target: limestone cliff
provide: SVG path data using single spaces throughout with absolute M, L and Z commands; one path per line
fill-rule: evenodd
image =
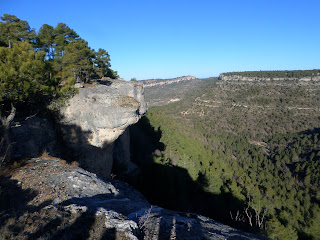
M 66 158 L 72 161 L 78 161 L 82 167 L 103 177 L 109 177 L 112 169 L 116 165 L 123 173 L 132 171 L 135 167 L 130 161 L 130 139 L 128 130 L 126 130 L 128 126 L 137 122 L 146 111 L 147 107 L 144 98 L 144 91 L 143 84 L 136 82 L 128 82 L 119 80 L 105 81 L 100 80 L 95 84 L 91 84 L 79 89 L 79 93 L 69 100 L 66 105 L 60 109 L 60 118 L 53 121 L 38 114 L 22 119 L 15 119 L 11 129 L 13 153 L 14 159 L 18 159 L 39 156 L 44 152 L 48 153 L 52 156 Z
M 251 77 L 236 75 L 224 75 L 223 73 L 219 75 L 219 79 L 225 81 L 272 81 L 270 80 L 277 81 L 289 80 L 302 81 L 307 81 L 305 82 L 312 81 L 318 81 L 320 80 L 320 76 L 316 76 L 299 78 L 266 78 L 268 77 L 263 78 L 255 77 Z
M 113 167 L 114 153 L 118 153 L 116 159 L 122 163 L 117 165 L 124 165 L 130 168 L 129 143 L 129 139 L 128 135 L 125 131 L 129 125 L 136 123 L 145 112 L 147 108 L 144 100 L 143 89 L 143 85 L 138 82 L 129 82 L 115 80 L 111 81 L 105 81 L 95 85 L 85 88 L 80 88 L 79 93 L 69 100 L 68 105 L 60 110 L 61 118 L 60 123 L 64 135 L 64 139 L 68 146 L 73 152 L 73 156 L 79 160 L 81 165 L 87 169 L 104 177 L 108 177 Z M 114 151 L 115 142 L 118 139 L 117 147 L 121 150 Z M 122 154 L 120 158 L 118 154 Z
M 162 85 L 168 85 L 181 82 L 184 81 L 189 81 L 194 80 L 197 78 L 194 76 L 182 76 L 184 77 L 179 77 L 171 79 L 157 79 L 143 80 L 144 87 L 150 87 Z

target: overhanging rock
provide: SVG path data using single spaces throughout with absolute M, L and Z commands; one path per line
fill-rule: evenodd
M 68 104 L 60 110 L 61 118 L 61 124 L 65 142 L 72 151 L 74 158 L 79 160 L 80 164 L 90 171 L 94 172 L 103 177 L 108 177 L 112 171 L 113 162 L 114 142 L 119 136 L 123 134 L 127 127 L 137 122 L 146 111 L 147 107 L 145 102 L 143 93 L 144 89 L 142 84 L 138 82 L 129 82 L 115 80 L 111 81 L 107 81 L 84 88 L 79 89 L 79 93 L 69 100 Z M 127 159 L 121 159 L 122 162 L 129 164 L 130 160 L 128 156 Z

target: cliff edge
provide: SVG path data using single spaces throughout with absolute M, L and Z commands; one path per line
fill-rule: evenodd
M 105 81 L 100 80 L 98 83 L 88 85 L 84 88 L 79 88 L 79 92 L 68 101 L 65 106 L 60 109 L 59 118 L 54 121 L 40 115 L 30 116 L 24 119 L 16 119 L 12 126 L 11 131 L 13 146 L 13 157 L 17 159 L 40 156 L 44 151 L 52 156 L 78 162 L 80 166 L 103 177 L 110 177 L 111 170 L 115 167 L 121 168 L 122 173 L 134 171 L 135 167 L 130 161 L 130 137 L 127 128 L 138 121 L 146 111 L 147 107 L 144 97 L 144 89 L 142 84 L 138 82 L 127 82 L 119 80 Z
M 60 110 L 60 122 L 56 125 L 48 120 L 33 116 L 15 122 L 11 130 L 15 144 L 14 148 L 15 156 L 21 158 L 32 157 L 20 163 L 13 164 L 11 171 L 0 175 L 0 239 L 6 239 L 163 239 L 263 239 L 263 238 L 242 232 L 197 214 L 176 212 L 153 206 L 137 191 L 127 184 L 110 178 L 110 174 L 115 165 L 121 166 L 123 171 L 131 171 L 134 167 L 130 162 L 129 137 L 128 126 L 137 122 L 146 111 L 142 84 L 133 82 L 113 81 L 101 81 L 100 84 L 92 85 L 79 89 L 79 93 L 69 100 L 67 105 Z M 63 155 L 64 150 L 70 151 L 73 162 L 69 163 L 56 156 Z M 61 148 L 61 140 L 67 148 Z
M 128 239 L 132 240 L 143 239 L 192 239 L 196 240 L 211 239 L 234 239 L 255 240 L 264 238 L 245 233 L 222 224 L 206 217 L 190 213 L 175 212 L 150 205 L 146 199 L 138 192 L 127 184 L 116 180 L 104 181 L 95 174 L 73 165 L 68 164 L 63 160 L 55 158 L 42 157 L 32 159 L 26 162 L 24 166 L 20 167 L 13 171 L 10 177 L 0 178 L 0 188 L 2 192 L 0 196 L 0 239 L 109 239 Z

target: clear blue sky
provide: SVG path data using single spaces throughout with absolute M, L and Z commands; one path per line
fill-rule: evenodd
M 0 0 L 0 16 L 6 13 L 15 15 L 19 18 L 28 21 L 31 27 L 37 30 L 45 23 L 54 26 L 59 22 L 63 22 L 73 29 L 84 39 L 88 41 L 90 47 L 95 49 L 102 48 L 106 49 L 110 54 L 112 67 L 124 79 L 129 80 L 134 77 L 141 79 L 178 77 L 184 75 L 193 75 L 200 78 L 214 76 L 226 71 L 314 69 L 319 68 L 320 50 L 320 0 L 192 0 L 95 0 L 89 1 L 57 0 L 53 1 L 35 0 Z

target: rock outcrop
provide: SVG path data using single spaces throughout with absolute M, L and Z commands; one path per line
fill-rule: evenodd
M 144 97 L 144 91 L 143 84 L 138 82 L 129 82 L 118 80 L 100 80 L 95 84 L 86 85 L 84 88 L 79 88 L 79 93 L 69 100 L 66 106 L 60 109 L 60 119 L 55 123 L 43 117 L 31 116 L 25 119 L 16 119 L 11 128 L 11 134 L 13 151 L 13 158 L 17 159 L 40 156 L 44 153 L 74 161 L 77 160 L 82 167 L 103 177 L 109 177 L 112 169 L 115 166 L 121 170 L 123 174 L 136 170 L 135 165 L 130 162 L 130 137 L 127 129 L 129 125 L 135 124 L 147 110 L 147 106 Z
M 129 149 L 129 140 L 128 133 L 124 133 L 128 126 L 137 122 L 147 109 L 143 93 L 143 85 L 138 82 L 129 82 L 115 80 L 111 81 L 102 81 L 98 84 L 85 88 L 80 88 L 79 93 L 69 100 L 68 105 L 60 110 L 61 117 L 60 121 L 64 137 L 64 140 L 73 153 L 73 157 L 78 159 L 81 165 L 87 169 L 107 178 L 110 174 L 113 166 L 113 156 L 114 152 L 120 152 L 114 150 L 115 141 L 119 138 L 117 146 L 121 149 L 122 157 L 118 157 L 117 160 L 122 162 L 117 165 L 127 166 L 127 170 L 131 170 L 129 154 L 124 153 L 123 149 Z
M 184 76 L 186 77 L 181 77 L 170 79 L 162 79 L 144 80 L 142 81 L 145 89 L 145 99 L 149 107 L 150 106 L 161 106 L 166 105 L 170 103 L 179 101 L 185 97 L 209 83 L 216 80 L 213 78 L 202 79 L 198 79 L 193 76 Z
M 143 239 L 264 239 L 261 237 L 245 233 L 199 215 L 170 211 L 150 204 L 140 193 L 127 184 L 114 179 L 104 180 L 99 176 L 108 177 L 114 164 L 124 171 L 133 171 L 134 167 L 130 163 L 129 137 L 128 126 L 137 122 L 146 111 L 142 84 L 134 82 L 112 81 L 105 81 L 98 84 L 84 87 L 79 89 L 79 94 L 75 95 L 61 111 L 60 129 L 56 129 L 50 121 L 36 117 L 31 117 L 22 121 L 16 121 L 12 129 L 13 138 L 17 141 L 15 145 L 15 157 L 28 157 L 37 156 L 43 153 L 42 157 L 33 158 L 25 162 L 20 166 L 14 164 L 15 169 L 8 174 L 3 173 L 0 177 L 0 239 L 128 239 L 132 240 Z M 60 158 L 50 157 L 44 155 L 60 155 L 59 151 L 63 149 L 57 136 L 63 134 L 63 141 L 71 151 L 74 162 L 68 163 Z M 87 169 L 80 168 L 79 164 Z
M 269 78 L 265 77 L 265 78 L 254 77 L 250 77 L 237 75 L 228 75 L 220 74 L 219 77 L 220 80 L 227 81 L 272 81 L 270 80 L 277 81 L 282 81 L 286 80 L 295 81 L 318 81 L 320 80 L 320 76 L 316 76 L 299 78 Z
M 182 81 L 189 81 L 194 80 L 197 78 L 194 76 L 182 76 L 184 77 L 179 77 L 171 79 L 155 79 L 145 80 L 143 81 L 144 87 L 151 87 L 171 84 L 178 83 Z
M 0 178 L 0 188 L 3 192 L 0 196 L 0 239 L 131 239 L 226 239 L 264 239 L 251 234 L 247 234 L 199 215 L 170 211 L 151 205 L 141 194 L 125 183 L 115 180 L 104 181 L 95 174 L 73 165 L 66 164 L 63 160 L 52 158 L 35 158 L 30 160 L 22 167 L 16 169 L 9 178 Z

